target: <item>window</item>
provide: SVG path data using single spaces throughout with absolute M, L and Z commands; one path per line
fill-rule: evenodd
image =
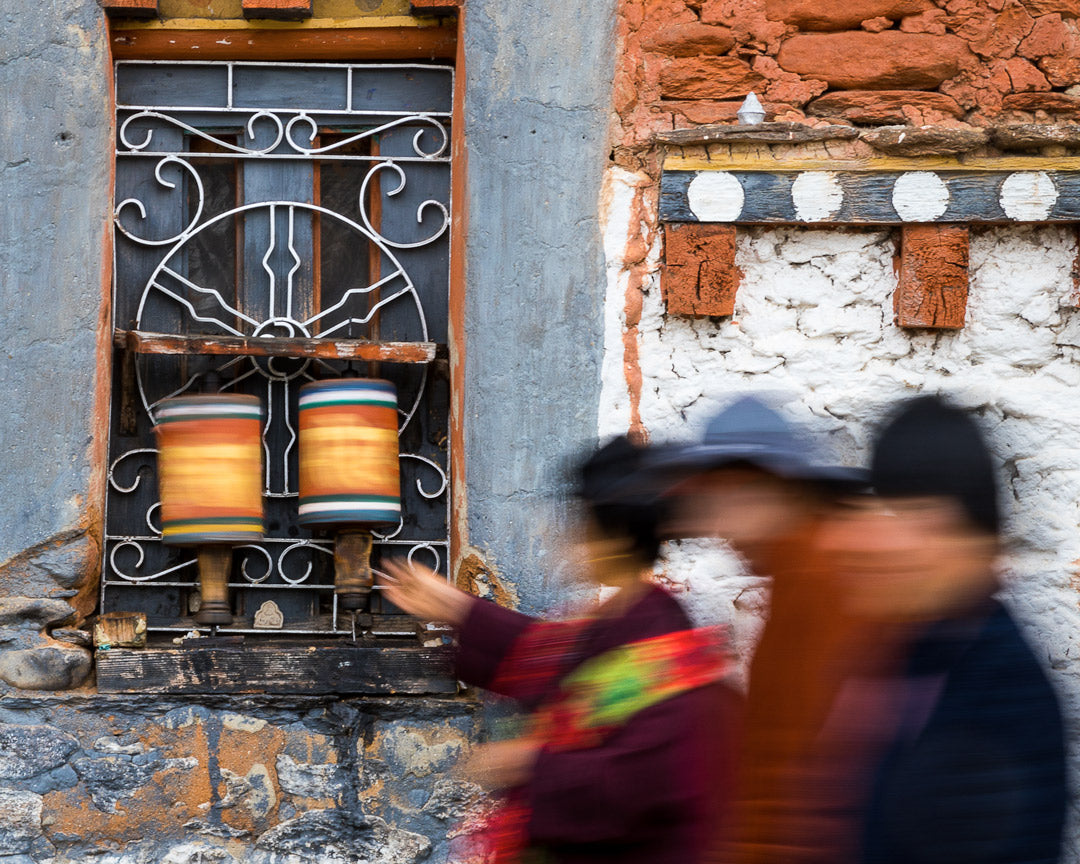
M 264 541 L 234 549 L 231 585 L 235 632 L 255 632 L 254 613 L 269 599 L 283 612 L 282 634 L 352 634 L 353 617 L 340 613 L 333 590 L 333 550 L 330 538 L 297 524 L 297 392 L 305 382 L 353 373 L 392 380 L 398 388 L 403 517 L 396 529 L 374 535 L 373 567 L 387 554 L 408 555 L 446 573 L 448 564 L 450 387 L 446 351 L 448 315 L 452 67 L 420 64 L 313 64 L 128 61 L 116 67 L 117 128 L 114 294 L 115 356 L 101 605 L 103 611 L 145 611 L 150 632 L 190 631 L 198 596 L 195 551 L 162 545 L 153 435 L 154 412 L 166 397 L 203 392 L 256 394 L 263 401 Z M 372 633 L 412 633 L 375 592 L 372 599 Z

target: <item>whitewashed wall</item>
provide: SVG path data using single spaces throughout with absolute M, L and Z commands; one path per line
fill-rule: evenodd
M 661 252 L 647 178 L 612 168 L 605 195 L 605 242 L 608 270 L 606 349 L 599 432 L 607 435 L 626 430 L 630 415 L 622 339 L 628 278 L 643 279 L 644 299 L 637 341 L 641 374 L 640 417 L 654 441 L 699 437 L 706 420 L 735 393 L 768 391 L 781 400 L 788 417 L 816 429 L 836 457 L 848 464 L 865 464 L 868 443 L 895 400 L 924 392 L 943 392 L 981 413 L 1002 467 L 1003 501 L 1008 516 L 1007 597 L 1049 667 L 1062 694 L 1071 734 L 1078 739 L 1080 711 L 1080 311 L 1067 306 L 1078 242 L 1072 228 L 1014 227 L 972 230 L 970 252 L 970 292 L 965 329 L 953 332 L 906 332 L 893 325 L 895 239 L 889 230 L 739 229 L 736 262 L 744 273 L 732 320 L 690 319 L 665 315 L 657 272 Z M 685 543 L 671 552 L 665 575 L 686 587 L 685 598 L 699 617 L 731 623 L 741 660 L 746 660 L 767 602 L 765 585 L 740 570 L 737 560 L 702 543 Z M 633 259 L 643 237 L 649 249 L 644 266 L 627 264 Z

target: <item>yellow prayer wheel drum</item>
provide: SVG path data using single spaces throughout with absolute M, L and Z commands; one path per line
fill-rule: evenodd
M 305 525 L 341 528 L 397 524 L 401 513 L 396 389 L 390 381 L 354 378 L 311 382 L 300 389 L 299 400 L 299 522 Z
M 241 544 L 260 540 L 263 529 L 261 422 L 263 414 L 259 397 L 238 395 L 199 395 L 164 400 L 156 411 L 156 433 L 159 452 L 158 475 L 162 514 L 163 542 L 174 545 Z

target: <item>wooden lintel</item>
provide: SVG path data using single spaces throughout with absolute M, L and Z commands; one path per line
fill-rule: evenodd
M 238 356 L 295 357 L 405 363 L 428 363 L 437 358 L 438 344 L 428 342 L 377 342 L 355 339 L 309 338 L 271 338 L 224 336 L 178 335 L 137 331 L 117 330 L 113 339 L 117 346 L 139 354 L 174 355 L 196 355 L 200 354 Z
M 137 17 L 142 18 L 153 17 L 158 14 L 158 0 L 99 0 L 99 4 L 108 15 L 118 17 Z
M 306 644 L 275 643 L 271 645 L 250 641 L 246 644 L 201 647 L 195 644 L 175 648 L 153 647 L 140 650 L 113 649 L 96 653 L 97 687 L 103 693 L 146 692 L 180 694 L 211 693 L 225 694 L 248 693 L 410 695 L 454 695 L 457 691 L 448 651 L 417 646 L 354 643 Z
M 410 10 L 413 15 L 441 15 L 456 14 L 462 6 L 463 0 L 410 0 Z
M 456 52 L 456 28 L 449 26 L 424 27 L 315 28 L 271 29 L 254 28 L 190 30 L 156 29 L 116 29 L 111 32 L 112 53 L 115 60 L 275 60 L 288 61 L 339 60 L 343 57 L 370 59 L 454 59 Z
M 284 20 L 300 20 L 312 17 L 313 7 L 313 0 L 242 0 L 242 10 L 245 18 L 258 18 Z
M 834 125 L 812 127 L 805 124 L 784 122 L 771 122 L 748 126 L 725 124 L 720 124 L 658 132 L 652 138 L 658 143 L 679 146 L 686 146 L 716 143 L 750 142 L 755 143 L 800 143 L 833 140 L 845 140 L 857 138 L 860 132 L 852 126 Z

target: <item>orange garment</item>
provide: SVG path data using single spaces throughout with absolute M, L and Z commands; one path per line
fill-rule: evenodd
M 844 678 L 857 668 L 866 671 L 883 659 L 871 628 L 847 612 L 842 583 L 814 542 L 820 523 L 811 522 L 790 533 L 778 543 L 768 563 L 773 580 L 770 613 L 752 662 L 737 772 L 734 819 L 731 832 L 712 859 L 723 864 L 770 864 L 834 860 L 828 850 L 846 846 L 846 826 L 824 814 L 809 798 L 819 761 L 815 759 L 815 748 Z

